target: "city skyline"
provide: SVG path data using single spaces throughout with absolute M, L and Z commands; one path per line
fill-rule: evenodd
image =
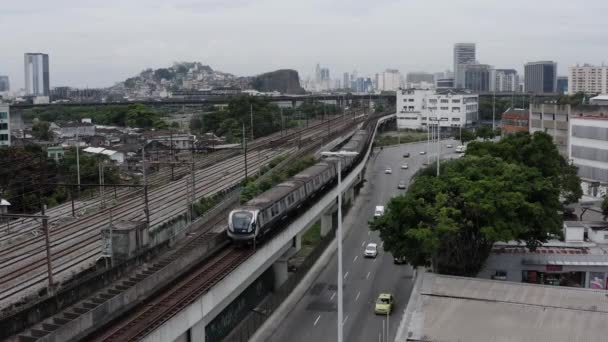
M 406 3 L 390 0 L 374 2 L 336 0 L 330 2 L 318 0 L 286 5 L 278 0 L 242 0 L 226 3 L 216 0 L 159 0 L 122 2 L 114 0 L 104 2 L 63 0 L 50 3 L 38 0 L 25 3 L 6 4 L 0 16 L 0 30 L 12 33 L 4 38 L 5 52 L 0 59 L 0 74 L 9 76 L 13 89 L 24 88 L 23 53 L 30 51 L 43 51 L 51 56 L 52 86 L 106 87 L 139 73 L 142 69 L 165 67 L 176 61 L 199 61 L 219 70 L 241 76 L 253 75 L 281 68 L 294 68 L 304 77 L 311 75 L 316 62 L 321 61 L 335 76 L 354 69 L 371 76 L 387 68 L 399 69 L 402 74 L 413 71 L 435 72 L 451 68 L 453 44 L 460 42 L 474 42 L 477 46 L 477 59 L 498 68 L 512 68 L 522 73 L 525 62 L 540 60 L 555 60 L 559 67 L 559 75 L 567 75 L 568 66 L 583 63 L 602 64 L 602 56 L 608 55 L 608 47 L 603 42 L 603 34 L 608 28 L 600 16 L 608 6 L 605 2 L 593 0 L 596 11 L 588 12 L 581 6 L 564 1 L 555 2 L 541 1 L 531 3 L 518 0 L 490 5 L 480 0 L 464 0 L 441 3 L 451 14 L 429 27 L 428 18 L 420 13 L 429 13 L 442 6 L 417 0 Z M 518 25 L 498 31 L 496 22 L 504 19 L 502 12 L 522 8 L 518 15 Z M 250 17 L 250 11 L 262 13 L 261 17 Z M 411 53 L 411 46 L 417 46 L 417 53 Z M 590 19 L 582 22 L 578 19 L 582 16 Z M 244 58 L 243 50 L 252 52 Z M 462 17 L 476 18 L 463 22 Z M 424 30 L 415 29 L 423 26 L 429 28 Z M 578 25 L 568 25 L 576 20 Z

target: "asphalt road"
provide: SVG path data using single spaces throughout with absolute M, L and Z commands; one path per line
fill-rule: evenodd
M 345 222 L 354 222 L 343 243 L 344 312 L 343 331 L 344 341 L 393 341 L 402 315 L 407 303 L 412 289 L 413 271 L 409 265 L 394 265 L 392 255 L 381 248 L 382 243 L 377 232 L 371 232 L 368 227 L 376 205 L 385 205 L 390 198 L 406 191 L 397 189 L 398 181 L 405 180 L 408 184 L 411 177 L 427 160 L 427 155 L 419 155 L 420 151 L 427 151 L 427 144 L 426 142 L 385 148 L 381 151 L 378 149 L 368 164 L 365 183 L 355 205 L 348 215 L 356 215 L 352 219 L 348 218 Z M 268 341 L 276 342 L 323 341 L 337 341 L 337 254 L 334 254 L 329 263 L 288 316 L 283 321 L 276 332 Z M 388 320 L 389 339 L 385 340 L 387 317 L 375 315 L 373 310 L 378 294 L 388 292 L 395 296 L 395 308 Z M 366 243 L 375 242 L 380 247 L 377 259 L 364 259 L 363 254 Z M 455 157 L 454 149 L 458 144 L 454 141 L 442 141 L 442 158 Z M 436 147 L 431 147 L 430 160 L 436 153 Z M 392 167 L 392 174 L 384 174 L 387 166 Z M 410 158 L 403 158 L 404 151 L 410 153 Z M 408 169 L 400 169 L 403 163 L 408 163 Z M 445 149 L 446 144 L 454 145 L 453 149 Z

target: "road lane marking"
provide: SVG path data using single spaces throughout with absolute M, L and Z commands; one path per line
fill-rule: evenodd
M 345 325 L 349 317 L 348 315 L 347 315 L 344 320 L 342 324 L 343 325 Z
M 382 242 L 380 247 L 383 248 L 383 246 L 384 242 Z
M 355 301 L 357 301 L 360 295 L 360 291 L 359 291 L 356 297 Z
M 334 292 L 331 297 L 330 300 L 330 301 L 333 300 L 334 296 L 335 298 L 336 292 Z
M 316 326 L 321 316 L 320 314 L 316 319 L 314 323 L 314 326 Z
M 366 278 L 367 280 L 369 277 L 371 272 L 368 272 Z
M 371 234 L 371 231 L 368 231 L 368 236 L 372 235 Z
M 365 241 L 363 241 L 361 247 L 364 247 L 365 243 Z
M 344 279 L 346 279 L 348 275 L 349 272 L 347 271 L 344 276 Z
M 357 260 L 358 256 L 355 256 L 353 262 L 355 262 Z

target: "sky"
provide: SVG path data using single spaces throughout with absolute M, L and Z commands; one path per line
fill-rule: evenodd
M 512 68 L 522 71 L 524 62 L 540 60 L 557 61 L 560 74 L 566 75 L 568 66 L 585 63 L 600 64 L 608 61 L 608 21 L 604 19 L 608 9 L 607 0 L 355 0 L 183 0 L 1 0 L 0 19 L 0 75 L 9 75 L 12 91 L 24 86 L 23 55 L 26 51 L 49 53 L 51 86 L 106 87 L 137 74 L 144 69 L 166 67 L 177 61 L 199 61 L 215 69 L 241 76 L 253 75 L 282 68 L 297 69 L 302 76 L 312 75 L 317 62 L 330 69 L 332 78 L 340 78 L 343 72 L 357 70 L 360 75 L 372 75 L 387 68 L 398 68 L 403 74 L 413 71 L 437 72 L 452 68 L 452 44 L 459 42 L 477 43 L 477 60 L 498 68 Z

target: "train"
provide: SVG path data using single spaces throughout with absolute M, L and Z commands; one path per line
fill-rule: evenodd
M 227 234 L 229 239 L 236 244 L 251 243 L 256 241 L 279 227 L 280 223 L 317 197 L 322 192 L 337 181 L 338 163 L 338 158 L 341 159 L 341 169 L 343 174 L 348 173 L 362 156 L 369 140 L 370 134 L 367 129 L 358 129 L 351 138 L 340 150 L 359 153 L 352 156 L 333 156 L 324 158 L 314 165 L 305 169 L 289 179 L 279 184 L 250 200 L 243 205 L 234 209 L 229 213 Z

